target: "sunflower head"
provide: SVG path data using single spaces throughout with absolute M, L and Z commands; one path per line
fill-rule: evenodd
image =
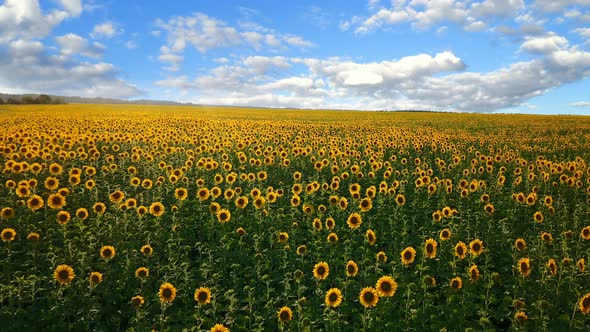
M 447 228 L 441 230 L 439 234 L 439 238 L 443 241 L 446 241 L 450 239 L 452 234 L 451 230 Z
M 116 251 L 114 247 L 112 246 L 102 246 L 100 250 L 100 256 L 107 261 L 112 259 L 115 257 Z
M 98 272 L 94 271 L 96 272 L 91 272 L 91 273 L 89 277 L 89 281 L 91 285 L 91 286 L 95 286 L 101 283 L 103 279 L 103 277 L 102 273 Z
M 139 309 L 145 302 L 144 298 L 140 295 L 138 295 L 133 297 L 132 296 L 131 303 L 136 309 Z
M 209 288 L 203 287 L 199 287 L 201 288 L 196 289 L 194 295 L 194 299 L 201 305 L 205 305 L 210 303 L 211 299 L 211 292 Z
M 469 245 L 470 249 L 470 253 L 474 256 L 478 256 L 483 253 L 484 248 L 483 243 L 480 239 L 474 239 L 476 240 L 472 240 Z
M 530 263 L 530 259 L 528 258 L 521 258 L 520 260 L 519 258 L 518 264 L 517 266 L 520 273 L 523 277 L 526 277 L 530 275 L 531 271 Z
M 225 223 L 229 222 L 231 218 L 231 214 L 229 210 L 225 209 L 220 209 L 216 214 L 217 218 L 220 223 Z
M 586 293 L 579 301 L 579 308 L 582 313 L 585 314 L 585 315 L 590 313 L 590 293 Z
M 341 291 L 337 288 L 332 288 L 326 293 L 325 298 L 325 304 L 328 306 L 333 307 L 337 307 L 341 304 L 342 300 L 342 295 Z
M 347 220 L 347 225 L 350 227 L 348 228 L 354 229 L 358 228 L 362 222 L 362 217 L 357 213 L 353 213 L 351 214 L 350 214 Z
M 430 238 L 426 240 L 424 247 L 424 252 L 426 257 L 429 258 L 434 258 L 436 257 L 437 249 L 437 244 L 436 240 Z
M 416 255 L 416 250 L 412 247 L 406 247 L 401 253 L 401 259 L 403 264 L 407 266 L 413 263 Z
M 329 274 L 329 266 L 326 262 L 322 261 L 315 265 L 313 270 L 313 274 L 316 279 L 323 280 L 327 278 Z
M 378 303 L 379 299 L 378 293 L 376 289 L 372 287 L 366 287 L 361 290 L 361 291 L 359 295 L 359 299 L 361 304 L 366 308 L 372 308 Z
M 289 239 L 289 237 L 288 233 L 284 232 L 280 232 L 278 236 L 278 241 L 281 243 L 287 243 Z
M 16 235 L 16 231 L 12 228 L 4 228 L 0 234 L 0 238 L 1 238 L 3 242 L 11 242 L 15 239 Z
M 140 268 L 136 269 L 135 274 L 136 278 L 142 279 L 146 279 L 149 275 L 149 269 L 145 267 L 138 267 Z
M 163 284 L 162 284 L 159 290 L 159 297 L 161 302 L 164 303 L 172 303 L 174 300 L 176 296 L 176 288 L 170 283 L 165 283 Z
M 150 256 L 153 254 L 153 248 L 148 244 L 147 244 L 143 246 L 142 245 L 141 250 L 142 254 L 149 257 Z
M 54 272 L 54 278 L 61 286 L 66 285 L 71 283 L 75 276 L 75 275 L 74 271 L 72 267 L 68 265 L 63 264 L 57 266 Z
M 380 297 L 392 297 L 395 293 L 397 289 L 397 283 L 392 277 L 388 276 L 381 276 L 383 277 L 379 278 L 376 284 L 376 289 Z
M 367 230 L 366 234 L 365 234 L 367 242 L 371 245 L 375 245 L 377 240 L 375 232 L 371 229 Z
M 526 247 L 526 241 L 524 239 L 520 238 L 519 238 L 515 240 L 515 244 L 514 245 L 516 249 L 520 252 L 522 252 Z
M 355 261 L 350 260 L 347 262 L 346 269 L 346 273 L 348 277 L 354 277 L 357 275 L 358 271 L 358 266 Z
M 450 282 L 450 287 L 454 290 L 458 290 L 462 288 L 462 279 L 459 277 L 454 277 Z
M 279 322 L 283 324 L 289 322 L 292 318 L 292 311 L 289 307 L 285 306 L 284 305 L 277 313 L 277 315 Z

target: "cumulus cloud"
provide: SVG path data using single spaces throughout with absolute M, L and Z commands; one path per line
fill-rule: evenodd
M 91 44 L 84 38 L 78 35 L 70 33 L 66 35 L 55 37 L 56 42 L 60 45 L 61 49 L 61 53 L 67 56 L 72 56 L 80 54 L 89 57 L 98 58 L 102 56 L 105 49 L 105 46 L 99 43 L 95 42 Z
M 106 22 L 99 24 L 94 26 L 94 27 L 90 35 L 93 38 L 112 38 L 116 33 L 117 35 L 118 31 L 114 23 L 112 22 Z
M 173 77 L 157 82 L 159 86 L 178 89 L 194 97 L 190 100 L 198 103 L 282 107 L 337 108 L 370 109 L 419 109 L 486 112 L 514 107 L 526 107 L 529 99 L 543 94 L 552 89 L 590 76 L 590 53 L 567 47 L 543 54 L 541 58 L 520 62 L 495 70 L 482 73 L 465 71 L 466 66 L 461 59 L 451 52 L 443 52 L 433 55 L 421 54 L 388 61 L 362 63 L 340 58 L 320 59 L 316 58 L 248 57 L 218 66 L 203 75 L 191 79 L 185 76 Z M 304 70 L 293 76 L 292 69 L 302 66 Z
M 520 45 L 520 51 L 529 52 L 529 53 L 548 54 L 560 50 L 568 46 L 569 42 L 565 37 L 553 34 L 548 34 L 550 35 L 543 36 L 527 37 L 525 41 Z
M 3 52 L 0 62 L 0 89 L 10 88 L 10 91 L 46 93 L 92 97 L 104 96 L 124 98 L 141 95 L 143 93 L 137 87 L 117 78 L 118 71 L 116 67 L 111 64 L 103 62 L 94 63 L 77 60 L 63 54 L 51 54 L 39 41 L 21 40 L 12 41 Z M 67 35 L 62 40 L 66 48 L 75 48 L 80 46 L 71 40 L 78 40 Z
M 60 2 L 64 8 L 71 16 L 75 17 L 79 16 L 82 12 L 83 11 L 83 7 L 81 1 L 82 0 L 60 0 Z
M 212 49 L 236 47 L 249 47 L 258 51 L 265 49 L 278 49 L 292 47 L 303 48 L 312 47 L 313 43 L 299 36 L 280 33 L 253 22 L 241 22 L 239 28 L 229 25 L 223 21 L 202 13 L 196 13 L 191 16 L 178 16 L 165 21 L 161 19 L 156 19 L 156 26 L 165 32 L 167 41 L 166 50 L 170 53 L 174 53 L 178 55 L 188 47 L 192 47 L 201 53 L 205 53 Z
M 589 16 L 590 14 L 580 12 L 578 7 L 590 5 L 590 0 L 538 0 L 532 3 L 521 0 L 469 0 L 465 1 L 453 0 L 394 0 L 381 7 L 379 2 L 370 2 L 368 6 L 369 15 L 362 17 L 358 15 L 340 23 L 340 29 L 345 30 L 351 29 L 358 34 L 365 34 L 383 27 L 409 23 L 414 29 L 423 30 L 435 29 L 443 25 L 454 24 L 470 32 L 478 32 L 508 20 L 522 24 L 543 25 L 548 21 L 546 12 L 558 12 L 568 9 L 563 18 L 574 18 L 581 19 Z
M 47 36 L 51 32 L 53 28 L 67 18 L 71 16 L 71 12 L 56 9 L 47 14 L 43 13 L 37 0 L 7 0 L 0 7 L 0 43 L 7 43 L 14 39 L 29 38 L 38 38 Z

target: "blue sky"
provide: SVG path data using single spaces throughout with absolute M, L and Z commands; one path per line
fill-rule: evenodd
M 0 3 L 0 93 L 48 93 L 72 96 L 109 97 L 128 99 L 161 99 L 208 104 L 279 107 L 358 109 L 423 109 L 449 111 L 538 113 L 543 114 L 590 114 L 590 0 L 479 0 L 475 1 L 439 0 L 297 1 L 293 2 L 262 1 L 58 0 L 7 0 Z

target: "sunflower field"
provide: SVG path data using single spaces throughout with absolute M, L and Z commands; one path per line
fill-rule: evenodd
M 114 105 L 4 106 L 0 110 L 0 232 L 0 324 L 2 331 L 497 331 L 586 330 L 590 324 L 590 272 L 586 266 L 590 255 L 590 122 L 589 117 L 376 112 L 279 110 L 212 107 L 181 107 Z

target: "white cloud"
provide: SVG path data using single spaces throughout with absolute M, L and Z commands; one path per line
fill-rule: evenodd
M 487 112 L 502 109 L 521 107 L 532 108 L 526 101 L 563 85 L 590 77 L 590 53 L 572 49 L 563 49 L 546 54 L 542 58 L 513 64 L 499 69 L 483 73 L 463 71 L 466 67 L 462 60 L 450 52 L 442 52 L 435 55 L 421 54 L 390 61 L 360 63 L 338 58 L 320 59 L 314 58 L 250 57 L 226 63 L 192 79 L 185 76 L 173 77 L 157 82 L 160 86 L 179 89 L 197 103 L 284 107 L 375 109 L 416 109 Z M 292 70 L 305 68 L 294 76 Z
M 96 63 L 81 61 L 63 54 L 55 55 L 49 54 L 44 46 L 38 41 L 19 40 L 11 41 L 8 46 L 7 55 L 0 63 L 0 90 L 8 90 L 23 93 L 27 92 L 94 97 L 110 97 L 127 98 L 143 94 L 137 87 L 117 78 L 118 71 L 116 67 L 111 64 L 102 62 Z M 73 47 L 80 47 L 66 39 L 65 45 Z
M 83 9 L 82 5 L 81 0 L 60 0 L 60 2 L 64 8 L 65 9 L 66 9 L 71 16 L 76 17 L 77 17 L 82 13 Z
M 579 101 L 577 102 L 573 102 L 569 104 L 569 106 L 576 107 L 590 107 L 590 101 Z
M 0 43 L 7 43 L 14 39 L 29 38 L 38 38 L 47 36 L 51 32 L 53 28 L 67 18 L 71 16 L 69 12 L 58 10 L 54 10 L 44 16 L 37 0 L 7 0 L 0 7 Z
M 525 7 L 525 4 L 523 0 L 484 0 L 486 1 L 473 3 L 471 6 L 471 14 L 477 17 L 509 17 L 514 16 L 514 14 Z
M 99 38 L 112 38 L 118 31 L 114 23 L 112 22 L 104 22 L 104 23 L 96 25 L 94 27 L 91 33 L 90 34 L 91 37 L 96 39 Z
M 181 55 L 176 54 L 172 53 L 170 49 L 166 46 L 162 46 L 160 49 L 160 54 L 158 58 L 161 62 L 169 63 L 170 65 L 169 66 L 164 68 L 165 70 L 174 71 L 178 71 L 180 68 L 180 66 L 184 59 L 185 58 Z
M 545 36 L 529 37 L 522 43 L 520 47 L 520 51 L 526 51 L 524 52 L 543 54 L 548 54 L 562 49 L 568 46 L 568 40 L 564 37 L 553 34 L 550 34 Z
M 575 5 L 586 6 L 590 5 L 590 0 L 537 0 L 533 3 L 533 7 L 545 12 L 557 12 L 561 11 L 566 8 Z
M 287 47 L 307 48 L 315 45 L 299 36 L 288 34 L 282 34 L 251 21 L 240 22 L 240 29 L 230 26 L 225 22 L 201 13 L 197 13 L 191 16 L 178 16 L 165 21 L 161 19 L 156 19 L 156 26 L 166 33 L 167 43 L 161 50 L 160 61 L 172 63 L 168 70 L 178 70 L 183 60 L 182 54 L 187 47 L 191 46 L 201 53 L 205 53 L 212 49 L 246 46 L 258 51 L 265 49 L 276 50 Z M 254 13 L 243 8 L 247 15 L 256 15 Z
M 104 54 L 105 46 L 97 42 L 89 44 L 87 40 L 75 34 L 71 34 L 55 37 L 56 42 L 60 45 L 61 49 L 61 53 L 67 56 L 82 55 L 95 58 L 101 57 Z

